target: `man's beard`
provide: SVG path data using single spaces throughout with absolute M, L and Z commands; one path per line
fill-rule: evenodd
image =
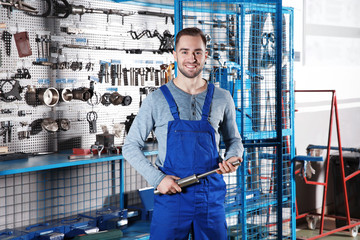
M 194 78 L 198 76 L 202 71 L 203 67 L 199 68 L 199 70 L 195 72 L 191 73 L 188 73 L 184 71 L 182 67 L 178 67 L 179 70 L 182 74 L 183 75 L 188 78 Z

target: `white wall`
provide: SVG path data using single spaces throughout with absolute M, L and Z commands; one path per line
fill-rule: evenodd
M 360 1 L 356 0 L 284 0 L 282 5 L 294 7 L 294 51 L 300 53 L 300 61 L 296 61 L 294 65 L 295 90 L 316 89 L 327 89 L 336 90 L 339 112 L 340 130 L 342 146 L 360 148 L 360 41 Z M 306 155 L 306 147 L 310 144 L 327 145 L 331 94 L 327 93 L 296 93 L 295 96 L 297 113 L 295 115 L 295 143 L 298 155 Z M 297 194 L 300 210 L 306 211 L 321 207 L 322 195 L 322 187 L 318 187 L 314 199 L 307 197 L 309 192 L 315 193 L 315 187 L 305 186 L 297 180 Z M 333 128 L 332 146 L 337 146 L 337 140 L 335 132 L 336 128 Z M 323 176 L 321 172 L 324 168 L 319 164 L 316 178 Z

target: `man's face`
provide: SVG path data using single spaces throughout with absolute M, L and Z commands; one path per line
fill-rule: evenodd
M 177 62 L 180 73 L 184 76 L 188 78 L 194 78 L 198 76 L 202 71 L 206 60 L 208 55 L 204 44 L 200 36 L 189 36 L 185 35 L 180 38 L 178 43 L 176 46 L 176 51 L 173 52 L 174 57 Z

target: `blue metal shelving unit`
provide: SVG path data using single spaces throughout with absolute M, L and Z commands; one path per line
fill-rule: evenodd
M 244 161 L 237 173 L 226 177 L 228 189 L 226 204 L 229 239 L 296 239 L 295 223 L 295 188 L 293 176 L 294 138 L 294 91 L 292 75 L 293 67 L 293 9 L 284 7 L 281 0 L 267 1 L 254 0 L 242 1 L 212 0 L 176 0 L 175 5 L 175 32 L 186 27 L 196 26 L 212 37 L 207 46 L 210 55 L 205 68 L 205 78 L 223 88 L 227 89 L 233 96 L 237 112 L 237 124 L 245 145 Z M 196 16 L 196 18 L 186 18 L 186 16 Z
M 5 194 L 0 196 L 2 211 L 0 215 L 0 224 L 3 230 L 0 231 L 0 236 L 24 237 L 19 239 L 30 239 L 41 232 L 58 231 L 65 233 L 77 226 L 83 225 L 91 228 L 96 227 L 96 223 L 92 224 L 96 217 L 100 217 L 104 219 L 118 217 L 125 213 L 125 219 L 128 212 L 124 208 L 125 177 L 124 160 L 123 155 L 104 155 L 100 157 L 95 156 L 91 159 L 77 160 L 68 160 L 68 153 L 46 155 L 30 157 L 26 159 L 13 160 L 0 162 L 0 192 Z M 157 150 L 151 148 L 144 151 L 145 156 L 157 155 Z M 137 235 L 131 230 L 134 226 L 123 233 Z M 142 223 L 145 227 L 149 228 L 148 224 Z M 93 216 L 93 219 L 85 216 Z

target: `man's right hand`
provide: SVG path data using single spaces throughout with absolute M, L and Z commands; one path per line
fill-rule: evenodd
M 181 178 L 171 175 L 166 175 L 162 180 L 157 187 L 157 190 L 162 194 L 174 194 L 182 191 L 180 187 L 175 181 Z

